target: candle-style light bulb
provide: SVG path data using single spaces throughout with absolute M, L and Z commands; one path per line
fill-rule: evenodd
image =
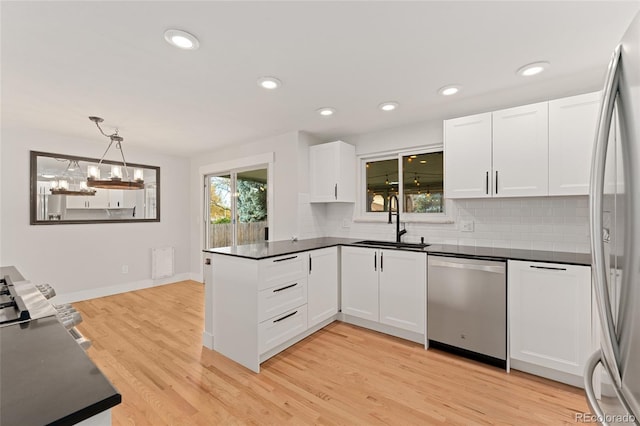
M 115 165 L 111 166 L 111 179 L 114 180 L 121 180 L 122 178 L 122 167 L 118 165 Z
M 91 165 L 87 167 L 87 173 L 88 179 L 97 180 L 101 179 L 100 178 L 100 169 L 97 167 L 99 166 Z

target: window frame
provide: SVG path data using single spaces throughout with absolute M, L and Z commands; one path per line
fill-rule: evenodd
M 398 195 L 400 207 L 401 222 L 421 222 L 444 223 L 451 223 L 452 221 L 449 213 L 452 209 L 444 194 L 444 169 L 443 172 L 443 212 L 439 213 L 409 213 L 405 212 L 403 173 L 403 157 L 407 156 L 433 153 L 438 152 L 444 152 L 443 144 L 434 146 L 400 150 L 381 153 L 367 154 L 360 155 L 356 158 L 359 163 L 358 172 L 358 186 L 356 206 L 354 221 L 359 222 L 387 222 L 388 218 L 388 212 L 367 212 L 367 207 L 365 203 L 367 191 L 366 166 L 367 162 L 396 159 L 398 163 Z

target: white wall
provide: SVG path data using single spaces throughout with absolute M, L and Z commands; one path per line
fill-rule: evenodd
M 407 227 L 408 233 L 403 237 L 403 241 L 418 242 L 422 236 L 426 242 L 478 246 L 581 252 L 589 252 L 588 203 L 587 196 L 577 197 L 546 197 L 509 199 L 449 200 L 446 205 L 447 215 L 455 222 L 451 224 L 408 223 Z M 442 145 L 442 121 L 420 123 L 377 132 L 346 137 L 344 141 L 356 145 L 357 155 L 364 155 L 391 150 Z M 353 204 L 330 204 L 327 208 L 324 232 L 327 236 L 390 240 L 395 238 L 395 224 L 354 222 L 353 218 L 359 216 Z M 461 232 L 460 220 L 474 221 L 474 232 Z M 349 227 L 344 226 L 345 219 Z
M 273 191 L 274 201 L 271 212 L 269 235 L 271 241 L 284 240 L 294 237 L 310 238 L 321 235 L 323 231 L 318 220 L 314 219 L 315 209 L 308 204 L 308 146 L 318 142 L 313 136 L 295 131 L 243 144 L 230 146 L 192 157 L 191 162 L 191 204 L 192 208 L 191 221 L 191 269 L 194 274 L 202 274 L 203 257 L 202 252 L 207 244 L 204 240 L 203 218 L 204 212 L 203 201 L 205 196 L 203 177 L 199 170 L 205 166 L 227 163 L 270 152 L 274 153 L 273 174 L 273 181 L 268 190 Z M 318 211 L 323 213 L 322 206 Z M 224 172 L 229 170 L 218 170 Z
M 12 130 L 2 129 L 0 184 L 1 215 L 0 220 L 0 265 L 15 265 L 26 278 L 34 282 L 49 282 L 59 295 L 57 302 L 84 299 L 189 278 L 189 224 L 185 211 L 189 211 L 189 162 L 187 158 L 172 157 L 128 147 L 124 141 L 126 159 L 131 162 L 153 165 L 161 167 L 161 221 L 150 223 L 124 223 L 45 225 L 29 225 L 29 150 L 99 158 L 107 145 L 91 142 L 31 129 Z M 167 246 L 175 247 L 175 277 L 161 281 L 151 281 L 151 249 Z M 122 265 L 128 265 L 129 270 L 126 275 L 121 272 Z M 119 159 L 111 151 L 108 159 Z

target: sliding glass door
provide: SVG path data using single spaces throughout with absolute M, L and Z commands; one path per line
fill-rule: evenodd
M 207 191 L 206 204 L 207 208 L 208 222 L 206 239 L 208 248 L 223 247 L 234 245 L 251 244 L 267 240 L 268 219 L 267 212 L 267 190 L 268 172 L 267 168 L 246 170 L 234 170 L 228 173 L 209 175 L 205 178 Z

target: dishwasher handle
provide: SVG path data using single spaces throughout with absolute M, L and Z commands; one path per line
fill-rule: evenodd
M 428 263 L 432 266 L 444 267 L 462 269 L 476 270 L 485 272 L 496 273 L 504 274 L 506 269 L 504 265 L 485 265 L 481 264 L 461 263 L 453 261 L 449 261 L 437 260 L 430 259 Z

